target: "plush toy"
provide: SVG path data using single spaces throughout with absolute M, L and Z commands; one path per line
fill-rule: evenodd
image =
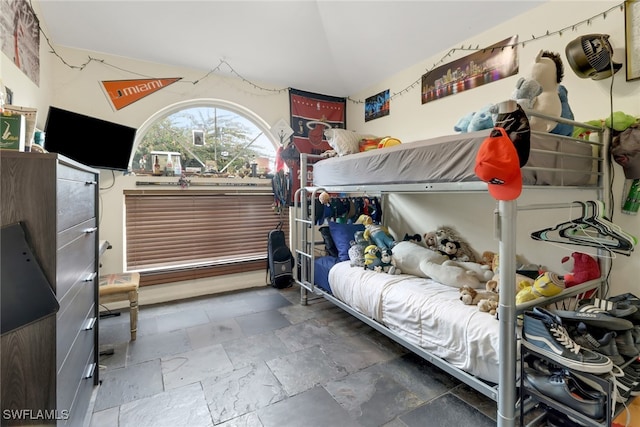
M 497 301 L 499 297 L 497 293 L 490 291 L 484 290 L 480 290 L 466 286 L 461 286 L 459 290 L 460 294 L 460 300 L 466 305 L 477 305 L 479 301 L 484 299 L 487 300 L 492 299 Z
M 479 288 L 487 272 L 487 267 L 475 262 L 462 262 L 449 260 L 446 256 L 417 244 L 407 241 L 403 241 L 397 243 L 393 250 L 393 257 L 396 267 L 401 269 L 402 272 L 416 276 L 423 277 L 428 277 L 445 285 L 454 287 L 467 286 L 474 288 Z
M 471 112 L 460 118 L 456 124 L 454 126 L 454 131 L 464 133 L 466 133 L 469 126 L 469 124 L 475 113 L 476 112 Z
M 464 261 L 477 262 L 478 257 L 467 241 L 463 239 L 453 227 L 449 226 L 440 226 L 435 232 L 438 244 L 438 251 L 450 252 L 451 248 L 446 249 L 444 242 L 445 239 L 451 242 L 458 242 L 453 244 L 458 246 L 455 252 L 455 259 L 459 261 Z
M 548 297 L 556 295 L 563 291 L 565 289 L 565 285 L 560 276 L 552 272 L 545 272 L 538 277 L 531 286 L 526 284 L 516 293 L 516 304 L 520 304 L 543 297 Z
M 541 50 L 536 57 L 531 73 L 531 78 L 537 81 L 542 88 L 542 92 L 534 99 L 532 109 L 549 116 L 561 116 L 562 107 L 558 93 L 558 68 L 553 57 L 558 55 L 550 52 Z M 549 132 L 556 126 L 556 122 L 543 119 L 536 117 L 531 117 L 529 121 L 531 130 L 536 131 Z
M 570 257 L 563 257 L 562 262 L 563 268 L 570 272 L 570 273 L 563 275 L 565 287 L 570 287 L 592 280 L 599 278 L 601 274 L 598 262 L 588 254 L 579 252 L 573 252 Z
M 365 264 L 364 268 L 372 270 L 376 272 L 383 272 L 394 275 L 402 274 L 401 273 L 400 269 L 396 268 L 395 263 L 393 259 L 391 250 L 387 249 L 382 249 L 374 245 L 370 245 L 365 248 L 364 254 Z
M 542 88 L 538 81 L 530 78 L 520 77 L 516 84 L 516 88 L 510 98 L 514 100 L 523 108 L 528 109 L 532 109 L 535 97 L 542 93 Z
M 568 102 L 568 92 L 566 88 L 562 85 L 558 85 L 558 93 L 561 103 L 561 117 L 572 120 L 574 120 L 574 116 Z M 550 133 L 567 136 L 571 136 L 573 134 L 574 126 L 570 124 L 559 123 L 550 131 Z
M 365 260 L 364 253 L 366 248 L 369 244 L 364 237 L 364 231 L 358 231 L 354 233 L 354 240 L 350 241 L 350 247 L 348 251 L 350 262 L 351 267 L 365 267 Z
M 484 299 L 479 301 L 477 305 L 480 312 L 486 312 L 493 316 L 494 315 L 496 315 L 499 304 L 500 303 L 496 300 L 488 299 Z
M 438 246 L 438 240 L 437 235 L 435 231 L 431 231 L 433 232 L 428 232 L 423 234 L 423 237 L 426 247 L 434 251 L 439 251 Z
M 387 228 L 379 224 L 374 223 L 371 217 L 363 214 L 357 219 L 356 224 L 363 224 L 365 227 L 364 238 L 370 241 L 376 245 L 381 249 L 392 249 L 396 243 L 394 237 L 389 232 Z
M 493 114 L 495 111 L 495 104 L 487 104 L 478 111 L 467 114 L 459 119 L 457 123 L 454 126 L 454 130 L 462 133 L 473 132 L 481 130 L 493 128 L 494 122 Z
M 405 235 L 403 239 L 403 241 L 410 241 L 416 243 L 421 242 L 422 238 L 420 235 L 421 234 L 416 234 L 410 235 L 407 233 L 405 233 Z

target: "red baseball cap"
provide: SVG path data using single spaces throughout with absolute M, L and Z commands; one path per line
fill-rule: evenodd
M 495 127 L 487 138 L 482 143 L 476 157 L 475 174 L 483 181 L 487 182 L 489 192 L 495 199 L 507 201 L 517 199 L 522 190 L 522 177 L 520 167 L 519 155 L 513 143 L 503 128 Z

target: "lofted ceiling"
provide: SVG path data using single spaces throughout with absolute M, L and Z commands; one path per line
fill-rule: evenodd
M 493 1 L 375 0 L 341 1 L 337 0 L 235 1 L 209 0 L 192 1 L 182 0 L 39 0 L 40 18 L 52 44 L 192 69 L 201 70 L 205 73 L 220 65 L 219 73 L 232 74 L 230 67 L 239 75 L 252 82 L 278 88 L 287 87 L 336 96 L 347 96 L 358 92 L 436 54 L 447 51 L 461 42 L 529 10 L 545 1 Z

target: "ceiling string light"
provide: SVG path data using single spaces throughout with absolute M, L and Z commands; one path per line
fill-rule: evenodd
M 445 63 L 453 54 L 459 51 L 486 51 L 490 48 L 492 52 L 496 49 L 504 49 L 508 47 L 515 48 L 519 46 L 524 48 L 526 44 L 535 41 L 539 41 L 545 38 L 557 35 L 561 36 L 568 31 L 577 31 L 578 27 L 585 25 L 591 25 L 594 20 L 600 18 L 606 19 L 611 11 L 617 10 L 624 11 L 624 1 L 602 12 L 591 17 L 558 30 L 552 31 L 547 30 L 543 35 L 539 36 L 532 35 L 530 39 L 504 45 L 499 47 L 487 48 L 481 48 L 480 45 L 466 47 L 463 45 L 459 48 L 452 48 L 437 62 L 429 69 L 425 69 L 427 75 L 440 65 Z M 209 70 L 205 75 L 198 79 L 192 81 L 186 80 L 181 80 L 175 83 L 187 83 L 195 85 L 214 74 L 223 71 L 222 67 L 226 66 L 229 72 L 246 84 L 257 90 L 271 94 L 280 94 L 289 91 L 289 88 L 267 88 L 259 85 L 246 78 L 239 73 L 224 59 L 221 59 L 217 66 Z M 94 58 L 89 56 L 87 61 L 79 65 L 73 65 L 68 63 L 55 49 L 44 31 L 40 27 L 40 31 L 51 50 L 50 52 L 57 57 L 65 65 L 72 69 L 80 70 L 84 70 L 90 63 L 95 62 L 129 73 L 146 78 L 155 78 L 113 65 L 102 59 Z M 408 93 L 417 87 L 421 89 L 422 75 L 420 78 L 412 82 L 402 90 L 392 93 L 390 100 Z M 346 99 L 355 104 L 364 104 L 365 101 L 348 97 Z

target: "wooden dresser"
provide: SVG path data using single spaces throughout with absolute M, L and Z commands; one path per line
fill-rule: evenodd
M 81 426 L 85 423 L 93 393 L 97 392 L 98 377 L 98 217 L 99 171 L 52 153 L 24 153 L 0 150 L 0 225 L 21 222 L 32 250 L 54 291 L 60 307 L 56 314 L 5 334 L 1 337 L 0 350 L 1 367 L 0 378 L 2 425 L 36 424 Z M 12 419 L 7 419 L 8 410 L 13 410 Z M 12 268 L 3 264 L 0 268 Z

